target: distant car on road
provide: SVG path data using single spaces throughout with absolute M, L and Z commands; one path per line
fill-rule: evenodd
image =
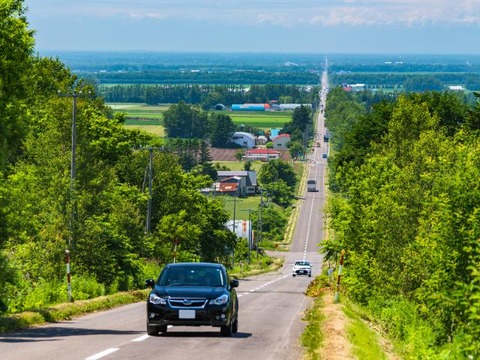
M 328 154 L 327 156 L 327 153 L 322 153 L 322 158 L 327 158 Z
M 149 279 L 145 283 L 152 288 L 147 300 L 147 335 L 156 335 L 167 332 L 168 325 L 177 326 L 207 326 L 220 327 L 221 336 L 230 336 L 238 331 L 238 300 L 235 288 L 239 285 L 238 280 L 230 278 L 224 266 L 216 263 L 193 263 L 174 263 L 166 265 L 160 274 L 158 280 Z
M 310 262 L 305 260 L 296 260 L 292 267 L 292 276 L 294 277 L 297 275 L 307 275 L 311 277 L 312 270 L 312 266 Z
M 307 191 L 310 192 L 315 192 L 317 191 L 316 184 L 316 180 L 307 180 Z

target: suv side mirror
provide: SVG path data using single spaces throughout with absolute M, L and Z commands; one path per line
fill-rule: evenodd
M 146 286 L 153 288 L 155 283 L 156 282 L 152 279 L 147 279 L 145 282 Z
M 239 285 L 239 281 L 236 279 L 232 279 L 230 282 L 230 286 L 233 287 L 238 287 Z

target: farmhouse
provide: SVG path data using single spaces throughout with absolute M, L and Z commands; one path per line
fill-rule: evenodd
M 238 186 L 239 187 L 238 194 L 241 197 L 255 194 L 257 189 L 257 175 L 256 171 L 218 171 L 218 181 L 221 183 L 227 181 L 233 177 L 234 178 L 239 179 Z
M 255 194 L 257 190 L 257 173 L 254 171 L 218 171 L 218 180 L 209 188 L 202 189 L 201 192 L 206 195 L 224 195 L 242 197 Z

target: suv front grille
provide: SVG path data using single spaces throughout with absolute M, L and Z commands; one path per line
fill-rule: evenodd
M 191 308 L 204 308 L 207 302 L 207 299 L 203 298 L 188 298 L 180 297 L 178 298 L 170 298 L 169 301 L 171 307 L 174 308 L 182 308 L 186 309 Z

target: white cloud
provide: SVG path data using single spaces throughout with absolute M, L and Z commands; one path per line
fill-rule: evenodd
M 328 26 L 345 25 L 363 26 L 393 24 L 409 26 L 417 24 L 459 23 L 480 24 L 480 0 L 314 0 L 201 0 L 89 0 L 77 1 L 55 0 L 26 0 L 25 3 L 36 13 L 41 13 L 44 18 L 54 14 L 66 16 L 77 16 L 98 18 L 123 16 L 138 19 L 149 18 L 153 19 L 208 20 L 240 24 L 249 24 L 256 23 L 290 27 L 307 22 L 311 24 Z

